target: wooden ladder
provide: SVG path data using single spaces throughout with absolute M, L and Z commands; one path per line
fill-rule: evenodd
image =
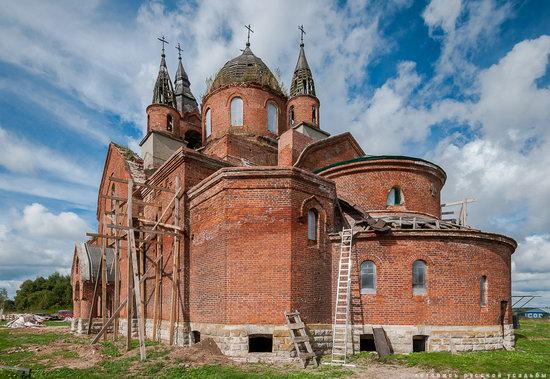
M 345 365 L 347 357 L 347 350 L 349 330 L 351 275 L 351 270 L 352 258 L 351 260 L 353 230 L 343 228 L 341 234 L 341 238 L 340 255 L 336 296 L 333 329 L 333 336 L 331 365 Z
M 293 341 L 297 356 L 301 359 L 303 367 L 306 367 L 310 359 L 313 359 L 315 366 L 319 365 L 316 354 L 314 352 L 310 343 L 309 337 L 306 333 L 305 329 L 305 325 L 301 319 L 300 314 L 297 310 L 293 312 L 285 312 L 285 317 L 292 341 Z M 305 352 L 301 350 L 305 346 Z

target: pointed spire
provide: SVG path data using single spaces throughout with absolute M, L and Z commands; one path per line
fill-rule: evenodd
M 164 44 L 168 43 L 163 36 L 162 38 L 158 38 L 162 43 L 162 50 L 161 59 L 158 76 L 154 87 L 152 103 L 155 104 L 163 104 L 175 107 L 174 92 L 171 81 L 166 64 L 164 50 Z
M 175 83 L 175 92 L 174 90 L 175 97 L 176 107 L 182 115 L 187 112 L 195 112 L 199 113 L 198 106 L 197 102 L 191 91 L 190 86 L 190 82 L 184 68 L 182 63 L 181 52 L 182 50 L 179 43 L 176 47 L 178 51 L 178 61 L 179 59 L 174 85 Z
M 291 85 L 290 96 L 292 97 L 300 95 L 310 95 L 315 96 L 315 87 L 313 77 L 307 61 L 304 48 L 303 37 L 305 33 L 303 25 L 298 27 L 301 32 L 301 37 L 300 50 L 298 60 L 295 68 L 293 77 Z

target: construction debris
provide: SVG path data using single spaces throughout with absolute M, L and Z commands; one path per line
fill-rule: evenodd
M 6 327 L 11 328 L 28 328 L 39 327 L 43 326 L 42 323 L 48 318 L 42 316 L 30 314 L 22 314 L 17 317 L 11 321 L 6 324 Z

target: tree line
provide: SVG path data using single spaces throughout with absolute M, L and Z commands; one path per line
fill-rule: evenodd
M 17 291 L 13 300 L 8 299 L 6 289 L 0 289 L 0 309 L 4 307 L 4 312 L 11 312 L 15 311 L 22 312 L 39 312 L 52 313 L 62 309 L 72 309 L 72 289 L 69 275 L 62 275 L 56 272 L 45 278 L 40 276 L 33 280 L 27 280 L 22 283 Z

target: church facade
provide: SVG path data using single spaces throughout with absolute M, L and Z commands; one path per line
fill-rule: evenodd
M 113 332 L 123 334 L 131 321 L 135 331 L 139 308 L 147 337 L 184 346 L 210 336 L 225 354 L 244 359 L 290 359 L 293 347 L 285 320 L 285 311 L 299 310 L 316 351 L 328 353 L 332 347 L 343 228 L 353 230 L 349 316 L 350 350 L 372 350 L 373 327 L 383 327 L 394 352 L 486 350 L 512 347 L 514 342 L 511 311 L 511 257 L 517 245 L 513 239 L 442 219 L 440 196 L 447 174 L 436 164 L 415 157 L 367 155 L 349 132 L 332 136 L 321 128 L 321 105 L 302 42 L 288 95 L 265 63 L 247 45 L 242 53 L 221 67 L 198 107 L 180 57 L 174 83 L 170 77 L 163 54 L 151 104 L 146 108 L 147 130 L 139 155 L 113 143 L 109 146 L 99 190 L 97 213 L 99 225 L 97 236 L 75 248 L 72 275 L 74 295 L 74 332 L 86 332 L 89 319 L 96 323 L 103 311 L 112 316 L 133 285 L 141 287 L 141 307 L 122 307 Z M 154 225 L 165 234 L 155 234 L 154 239 L 136 231 L 139 284 L 129 277 L 129 248 L 121 228 L 112 239 L 106 238 L 108 224 L 116 224 L 113 214 L 129 218 L 133 225 Z M 107 282 L 104 294 L 97 290 L 102 248 L 106 252 Z M 144 184 L 133 192 L 137 199 L 132 209 L 122 201 L 128 194 L 127 181 Z M 172 210 L 174 195 L 159 188 L 178 188 L 176 207 Z M 131 209 L 126 216 L 120 209 Z

